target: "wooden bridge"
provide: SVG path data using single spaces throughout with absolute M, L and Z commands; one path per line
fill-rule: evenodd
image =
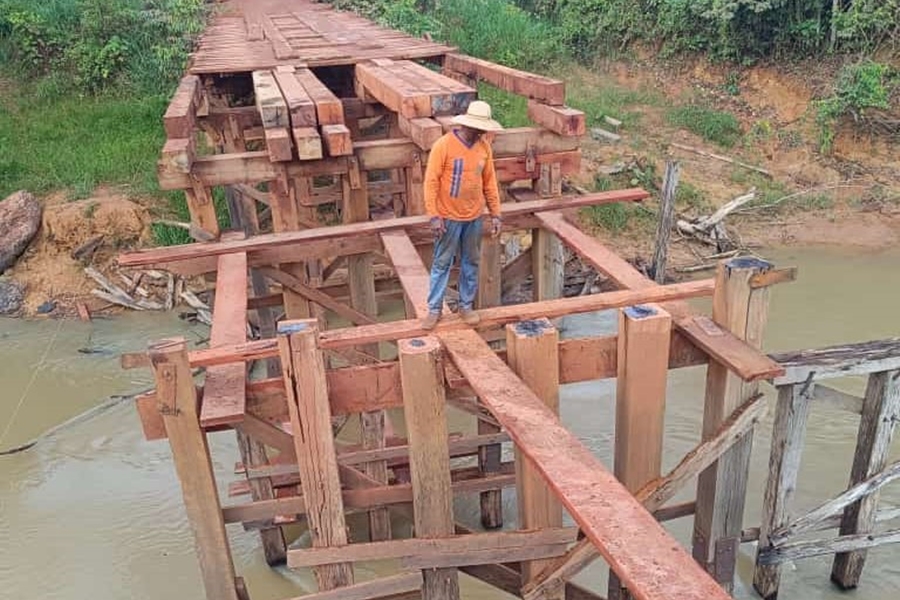
M 643 200 L 648 194 L 639 188 L 580 196 L 562 196 L 562 178 L 578 171 L 585 115 L 564 105 L 564 83 L 459 54 L 449 47 L 404 35 L 306 0 L 225 1 L 203 37 L 164 118 L 168 138 L 158 165 L 160 184 L 186 194 L 196 244 L 124 253 L 119 263 L 206 277 L 215 295 L 210 348 L 190 351 L 183 339 L 153 342 L 147 355 L 126 356 L 126 366 L 151 366 L 158 387 L 136 401 L 147 439 L 169 439 L 209 600 L 233 600 L 252 596 L 235 570 L 225 530 L 228 523 L 259 531 L 268 563 L 313 568 L 319 589 L 309 600 L 395 598 L 457 600 L 459 571 L 527 600 L 596 599 L 600 596 L 569 581 L 597 557 L 611 567 L 610 598 L 712 600 L 729 598 L 742 526 L 753 426 L 765 412 L 758 382 L 788 376 L 781 363 L 759 352 L 771 285 L 794 277 L 754 258 L 721 263 L 715 279 L 659 286 L 568 220 L 573 208 Z M 428 149 L 485 84 L 526 98 L 534 127 L 507 129 L 493 138 L 506 232 L 531 231 L 532 247 L 506 261 L 499 240 L 483 239 L 476 329 L 449 315 L 430 333 L 419 326 L 426 307 L 431 238 L 424 212 L 422 182 Z M 617 379 L 615 460 L 612 473 L 558 420 L 561 384 L 613 377 Z M 702 439 L 671 473 L 661 473 L 667 371 L 699 365 L 708 368 Z M 612 336 L 562 340 L 551 319 L 605 309 L 619 309 L 619 332 Z M 218 494 L 206 434 L 234 429 L 241 460 L 227 501 Z M 562 297 L 567 251 L 603 274 L 619 289 L 599 294 Z M 453 497 L 480 493 L 483 531 L 475 531 L 454 519 Z M 398 574 L 362 583 L 354 579 L 354 562 L 388 558 L 400 560 Z M 693 548 L 683 550 L 659 522 L 684 517 L 694 518 Z M 502 286 L 532 277 L 533 302 L 501 306 Z M 471 416 L 476 435 L 460 435 L 447 431 L 447 406 Z M 519 512 L 515 528 L 502 530 L 501 495 L 513 487 Z M 283 525 L 305 523 L 312 547 L 288 550 Z M 390 530 L 392 511 L 412 519 L 415 537 L 403 539 Z M 714 299 L 711 317 L 695 313 L 684 300 L 704 296 Z M 222 232 L 214 205 L 221 193 L 227 202 L 232 226 Z M 392 298 L 402 299 L 407 319 L 386 320 L 385 306 Z M 757 535 L 773 543 L 782 518 L 777 510 Z M 671 504 L 672 497 L 698 477 L 695 502 Z M 346 514 L 367 513 L 367 532 L 348 532 Z M 359 418 L 361 435 L 354 440 L 339 432 L 347 418 Z M 392 435 L 390 419 L 405 422 L 406 437 Z M 512 443 L 516 460 L 502 461 L 501 446 Z M 265 376 L 250 376 L 249 365 L 265 361 Z M 193 369 L 206 368 L 204 384 L 195 386 Z M 564 510 L 577 526 L 562 527 Z M 248 339 L 248 318 L 260 334 Z

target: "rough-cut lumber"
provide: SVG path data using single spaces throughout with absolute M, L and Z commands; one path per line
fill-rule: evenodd
M 186 200 L 191 218 L 191 224 L 199 229 L 211 239 L 214 240 L 219 237 L 220 231 L 211 192 L 208 188 L 199 185 L 189 189 L 184 190 Z
M 545 166 L 559 165 L 558 173 L 562 176 L 575 174 L 579 171 L 581 163 L 581 150 L 575 150 L 535 155 L 532 162 L 527 155 L 521 156 L 495 159 L 495 169 L 499 183 L 509 183 L 517 181 L 539 179 L 541 175 L 541 168 Z
M 408 217 L 318 228 L 308 230 L 253 236 L 243 241 L 185 245 L 141 250 L 120 254 L 119 264 L 123 266 L 138 266 L 199 258 L 235 252 L 251 252 L 341 238 L 351 238 L 399 230 L 424 230 L 428 227 L 429 219 L 425 214 Z M 510 220 L 514 217 L 566 208 L 573 208 L 616 202 L 632 202 L 645 199 L 648 195 L 644 190 L 636 188 L 587 195 L 502 204 L 501 209 L 504 220 Z M 587 239 L 592 239 L 578 230 Z
M 185 174 L 190 173 L 195 157 L 195 137 L 190 137 L 186 138 L 169 138 L 164 145 L 157 165 L 158 171 L 161 175 L 168 173 L 174 173 Z
M 466 562 L 460 564 L 480 564 L 465 561 L 464 553 L 484 551 L 495 553 L 495 558 L 531 546 L 564 546 L 574 541 L 577 534 L 577 528 L 555 528 L 550 529 L 527 531 L 511 531 L 454 535 L 438 538 L 413 538 L 378 542 L 358 543 L 337 547 L 290 550 L 288 554 L 288 567 L 298 568 L 358 561 L 417 558 L 423 563 L 438 564 L 446 557 L 457 554 Z
M 269 128 L 290 127 L 290 122 L 287 104 L 271 71 L 254 71 L 252 75 L 257 109 L 260 114 L 263 126 Z
M 196 393 L 184 339 L 171 339 L 154 343 L 149 347 L 158 391 L 159 405 L 172 451 L 173 460 L 181 485 L 185 510 L 190 521 L 205 589 L 208 600 L 238 600 L 235 585 L 235 572 L 220 506 L 215 479 L 205 435 L 200 428 Z
M 445 399 L 441 361 L 441 346 L 433 336 L 399 341 L 398 347 L 404 402 L 404 414 L 409 437 L 409 457 L 413 491 L 414 532 L 417 538 L 442 538 L 454 533 L 452 499 Z M 459 600 L 458 575 L 454 569 L 424 570 L 423 600 Z
M 430 284 L 429 275 L 422 265 L 422 259 L 409 237 L 403 232 L 390 232 L 381 234 L 381 241 L 387 256 L 399 278 L 407 299 L 411 304 L 413 309 L 410 316 L 417 317 L 424 317 L 427 313 L 427 298 Z
M 559 334 L 547 318 L 531 321 L 524 321 L 506 326 L 507 348 L 507 361 L 510 367 L 546 406 L 553 415 L 559 416 L 559 366 L 558 350 Z M 519 515 L 518 526 L 527 529 L 536 529 L 562 526 L 562 506 L 540 474 L 524 457 L 521 449 L 517 448 L 516 462 L 518 482 L 516 495 Z M 527 584 L 548 565 L 546 561 L 528 561 L 522 563 L 522 582 Z M 562 588 L 554 597 L 562 599 Z
M 279 127 L 277 128 L 265 128 L 265 134 L 266 146 L 269 157 L 272 162 L 287 162 L 292 160 L 292 145 L 290 132 L 287 127 Z
M 757 561 L 763 565 L 770 565 L 833 553 L 860 553 L 869 548 L 895 543 L 900 543 L 900 528 L 879 533 L 867 533 L 842 536 L 825 540 L 800 541 L 771 548 L 760 554 Z
M 586 130 L 586 122 L 584 112 L 564 106 L 552 106 L 529 100 L 527 109 L 528 117 L 534 122 L 560 135 L 570 137 L 584 136 Z
M 296 453 L 292 437 L 293 436 L 280 427 L 251 413 L 247 413 L 242 421 L 235 426 L 239 431 L 277 450 L 289 458 L 295 459 Z
M 180 81 L 163 117 L 163 122 L 166 133 L 168 139 L 192 138 L 196 119 L 196 111 L 200 98 L 200 82 L 198 77 L 194 75 L 185 75 Z
M 525 600 L 552 600 L 564 593 L 566 581 L 577 574 L 597 558 L 599 554 L 591 541 L 586 538 L 580 541 L 564 555 L 546 565 L 543 571 L 539 572 L 535 578 L 524 582 L 521 591 L 521 597 Z
M 771 600 L 777 597 L 780 581 L 780 568 L 776 565 L 762 565 L 759 561 L 759 555 L 771 546 L 771 535 L 786 524 L 797 483 L 810 406 L 809 391 L 802 386 L 786 385 L 778 387 L 778 397 L 774 422 L 769 463 L 769 474 L 764 495 L 756 566 L 753 581 L 754 588 L 766 600 Z
M 318 160 L 324 157 L 322 139 L 316 129 L 312 127 L 301 126 L 292 128 L 293 139 L 296 146 L 299 160 Z
M 873 373 L 891 370 L 900 369 L 900 338 L 891 338 L 877 341 L 843 345 L 805 351 L 774 354 L 770 356 L 785 368 L 785 374 L 773 378 L 773 384 L 778 386 L 786 384 L 804 383 L 811 377 L 819 381 L 825 379 Z
M 563 427 L 549 410 L 496 356 L 474 331 L 470 330 L 438 333 L 454 362 L 472 384 L 477 394 L 551 486 L 587 537 L 591 540 L 635 597 L 641 600 L 668 600 L 674 597 L 686 600 L 726 600 L 728 596 L 678 545 L 582 443 Z
M 471 102 L 477 98 L 477 93 L 474 88 L 422 65 L 409 61 L 395 61 L 390 68 L 391 73 L 396 75 L 417 88 L 427 92 L 430 97 L 432 113 L 436 115 L 457 115 L 465 112 Z
M 900 421 L 900 370 L 876 372 L 869 376 L 860 423 L 850 480 L 850 485 L 854 486 L 865 481 L 885 468 L 889 457 L 897 421 Z M 840 530 L 840 535 L 865 534 L 874 530 L 878 496 L 869 494 L 845 508 Z M 864 566 L 866 555 L 865 550 L 839 554 L 834 559 L 831 580 L 843 589 L 851 589 L 857 587 Z
M 315 288 L 305 284 L 295 277 L 277 268 L 264 267 L 257 270 L 268 278 L 279 283 L 311 301 L 316 303 L 326 309 L 330 310 L 356 324 L 370 324 L 377 323 L 375 319 L 351 307 L 334 300 L 332 296 Z
M 440 123 L 430 118 L 417 118 L 409 119 L 401 115 L 399 118 L 399 128 L 402 133 L 408 137 L 422 150 L 430 150 L 433 145 L 443 134 L 443 130 Z
M 321 128 L 323 142 L 329 156 L 336 157 L 350 155 L 353 153 L 353 145 L 349 129 L 344 124 L 333 124 L 331 125 L 323 125 Z
M 461 54 L 449 54 L 444 57 L 444 70 L 462 74 L 470 78 L 485 81 L 494 86 L 512 93 L 544 102 L 551 105 L 563 105 L 565 98 L 565 84 L 561 81 L 518 70 Z
M 430 117 L 433 113 L 431 99 L 429 94 L 417 88 L 403 79 L 393 74 L 385 67 L 380 66 L 372 62 L 360 62 L 355 65 L 355 74 L 357 90 L 364 90 L 365 94 L 370 95 L 393 111 L 407 118 Z
M 343 546 L 348 543 L 332 428 L 323 356 L 316 347 L 317 322 L 313 320 L 280 322 L 278 330 L 278 341 L 298 463 L 300 468 L 301 486 L 308 509 L 308 517 L 313 547 Z M 336 563 L 315 569 L 319 590 L 324 591 L 353 584 L 352 566 L 336 560 Z
M 687 305 L 680 303 L 663 304 L 663 309 L 670 313 L 676 326 L 685 337 L 707 353 L 718 362 L 725 365 L 746 381 L 775 378 L 782 374 L 784 370 L 776 361 L 768 357 L 708 319 L 694 317 Z M 646 289 L 656 285 L 628 263 L 597 240 L 566 221 L 561 213 L 535 215 L 542 226 L 553 231 L 571 248 L 596 269 L 605 274 L 623 288 Z
M 315 76 L 311 70 L 304 68 L 296 69 L 295 76 L 315 104 L 318 124 L 322 126 L 344 124 L 344 119 L 343 105 L 340 99 L 333 93 Z
M 317 123 L 315 103 L 296 77 L 294 68 L 289 66 L 276 68 L 274 76 L 286 102 L 290 117 L 291 127 L 296 128 L 316 127 Z
M 246 254 L 220 255 L 216 286 L 216 290 L 210 341 L 212 347 L 228 344 L 239 344 L 246 341 L 247 289 L 247 265 Z M 201 427 L 237 423 L 244 418 L 246 406 L 246 366 L 243 360 L 235 363 L 211 367 L 207 370 L 200 416 Z
M 395 600 L 398 595 L 419 591 L 422 587 L 422 573 L 412 572 L 377 578 L 333 590 L 304 595 L 292 600 L 374 600 L 387 599 Z

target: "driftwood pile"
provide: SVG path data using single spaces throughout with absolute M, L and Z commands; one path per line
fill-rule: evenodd
M 118 271 L 115 275 L 123 285 L 118 284 L 92 266 L 86 266 L 83 271 L 98 284 L 99 288 L 91 291 L 93 295 L 111 304 L 134 310 L 145 311 L 168 311 L 183 303 L 194 310 L 184 316 L 211 326 L 212 316 L 210 307 L 195 294 L 186 288 L 184 279 L 171 273 L 154 270 L 143 270 L 131 272 Z

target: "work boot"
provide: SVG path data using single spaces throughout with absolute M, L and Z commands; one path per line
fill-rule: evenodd
M 461 309 L 459 312 L 460 316 L 464 323 L 468 325 L 473 326 L 477 325 L 480 321 L 480 317 L 474 310 L 470 309 Z
M 428 331 L 433 330 L 436 326 L 440 318 L 440 313 L 429 313 L 427 317 L 423 320 L 421 325 L 423 329 Z

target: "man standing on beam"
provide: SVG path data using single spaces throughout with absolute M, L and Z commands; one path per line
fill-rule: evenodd
M 459 294 L 459 313 L 464 322 L 474 326 L 480 321 L 474 307 L 478 283 L 478 275 L 482 230 L 482 217 L 486 204 L 491 216 L 491 233 L 495 238 L 501 232 L 500 199 L 490 142 L 484 138 L 484 133 L 502 130 L 502 126 L 492 118 L 491 107 L 484 101 L 472 101 L 464 115 L 456 116 L 452 121 L 459 126 L 440 138 L 431 149 L 425 174 L 424 189 L 426 212 L 431 217 L 430 225 L 435 237 L 434 254 L 430 277 L 430 288 L 428 298 L 428 314 L 422 324 L 423 329 L 432 330 L 440 319 L 452 263 L 456 255 L 460 253 Z

